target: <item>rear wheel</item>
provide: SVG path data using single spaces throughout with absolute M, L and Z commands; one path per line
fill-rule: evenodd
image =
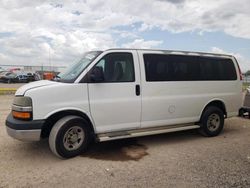
M 242 108 L 239 110 L 239 115 L 240 117 L 244 117 L 245 110 Z
M 82 118 L 78 116 L 66 116 L 58 121 L 53 127 L 50 133 L 49 139 L 49 143 L 51 151 L 58 156 L 64 158 L 69 158 L 74 157 L 80 154 L 85 151 L 90 141 L 90 131 L 89 126 L 87 121 Z
M 213 136 L 217 136 L 223 130 L 224 124 L 224 115 L 221 109 L 217 107 L 213 106 L 210 106 L 206 108 L 201 118 L 200 124 L 201 122 L 200 129 L 200 133 L 205 136 L 211 137 Z

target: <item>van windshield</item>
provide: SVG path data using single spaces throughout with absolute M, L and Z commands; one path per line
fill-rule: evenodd
M 83 57 L 77 62 L 69 66 L 67 69 L 56 76 L 55 81 L 65 82 L 69 83 L 73 83 L 77 78 L 87 67 L 94 59 L 102 53 L 101 51 L 91 51 L 84 53 Z

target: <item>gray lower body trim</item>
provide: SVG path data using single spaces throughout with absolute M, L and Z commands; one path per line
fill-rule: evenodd
M 41 138 L 41 129 L 27 130 L 18 130 L 12 129 L 8 127 L 6 127 L 6 128 L 8 135 L 16 139 L 23 141 L 39 141 Z
M 105 141 L 121 139 L 128 138 L 145 136 L 159 134 L 174 132 L 200 128 L 200 126 L 198 125 L 192 125 L 185 124 L 187 125 L 178 125 L 161 127 L 157 127 L 141 129 L 126 131 L 122 131 L 110 133 L 105 133 L 97 135 L 98 137 L 98 141 L 102 142 Z

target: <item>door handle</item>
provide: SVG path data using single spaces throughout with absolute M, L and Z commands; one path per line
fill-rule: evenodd
M 136 95 L 139 96 L 140 94 L 140 85 L 136 85 L 135 88 Z

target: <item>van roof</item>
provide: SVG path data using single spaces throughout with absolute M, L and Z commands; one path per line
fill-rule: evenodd
M 108 49 L 105 51 L 114 50 L 133 50 L 150 51 L 161 51 L 168 54 L 185 55 L 202 56 L 219 57 L 230 58 L 234 58 L 234 56 L 226 54 L 203 52 L 188 51 L 174 50 L 170 50 L 154 49 L 147 49 L 131 48 L 110 48 L 112 49 Z

